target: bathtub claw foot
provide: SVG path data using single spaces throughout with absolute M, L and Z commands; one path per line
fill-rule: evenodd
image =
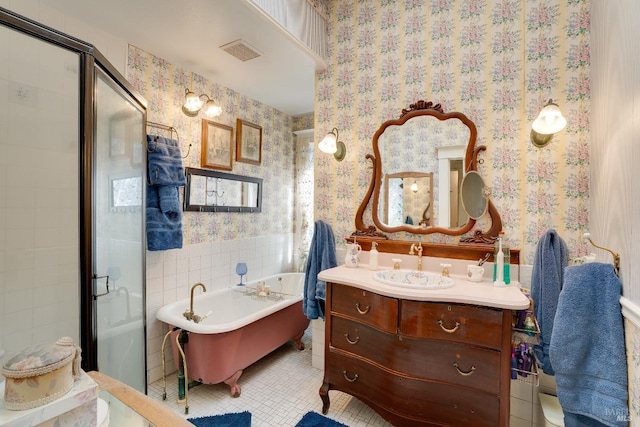
M 234 397 L 239 397 L 241 393 L 241 386 L 237 383 L 243 371 L 239 370 L 236 372 L 230 377 L 224 381 L 224 383 L 230 386 L 231 396 Z
M 302 343 L 302 338 L 304 334 L 305 330 L 303 330 L 298 334 L 291 339 L 296 343 L 296 344 L 299 351 L 301 351 L 305 349 L 305 346 L 303 342 Z

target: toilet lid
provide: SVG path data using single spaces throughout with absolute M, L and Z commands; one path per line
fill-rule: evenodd
M 560 426 L 564 426 L 564 415 L 561 406 L 557 397 L 541 393 L 539 395 L 540 402 L 543 412 L 545 419 L 555 425 Z

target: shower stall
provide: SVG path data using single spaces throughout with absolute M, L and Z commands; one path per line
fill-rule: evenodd
M 99 371 L 146 392 L 144 188 L 146 165 L 145 129 L 146 102 L 94 46 L 4 9 L 0 8 L 0 349 L 10 354 L 41 343 L 52 343 L 62 336 L 69 336 L 82 347 L 83 369 Z

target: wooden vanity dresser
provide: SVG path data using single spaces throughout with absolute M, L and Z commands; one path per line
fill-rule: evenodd
M 324 414 L 328 412 L 330 404 L 329 390 L 338 390 L 350 394 L 366 403 L 391 423 L 398 426 L 509 426 L 511 329 L 512 313 L 511 309 L 456 302 L 416 300 L 405 296 L 391 296 L 372 291 L 370 286 L 327 281 L 324 380 L 320 390 Z M 512 289 L 513 298 L 520 309 L 529 302 L 518 289 Z M 351 269 L 336 267 L 334 276 Z M 465 283 L 461 285 L 459 291 L 464 292 Z M 496 288 L 487 285 L 488 292 Z

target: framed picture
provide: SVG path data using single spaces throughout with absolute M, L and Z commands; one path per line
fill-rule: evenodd
M 202 138 L 201 161 L 201 166 L 214 169 L 231 170 L 232 164 L 233 128 L 219 123 L 203 119 L 202 122 Z
M 262 127 L 238 118 L 236 132 L 237 136 L 236 147 L 236 161 L 244 162 L 259 165 L 261 164 L 262 132 Z

